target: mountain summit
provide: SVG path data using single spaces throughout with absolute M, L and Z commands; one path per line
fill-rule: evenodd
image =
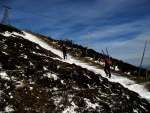
M 145 99 L 135 92 L 131 91 L 120 84 L 108 81 L 108 79 L 103 77 L 99 74 L 93 72 L 76 64 L 72 64 L 68 63 L 64 60 L 54 51 L 50 51 L 33 42 L 26 39 L 25 37 L 31 36 L 36 37 L 31 34 L 17 29 L 16 28 L 4 25 L 0 25 L 0 112 L 15 113 L 79 113 L 150 113 L 150 103 Z M 42 39 L 38 39 L 42 41 Z

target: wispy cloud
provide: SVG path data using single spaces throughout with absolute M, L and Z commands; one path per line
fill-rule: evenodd
M 50 35 L 56 39 L 65 39 L 67 38 L 74 41 L 76 43 L 86 46 L 88 35 L 89 32 L 90 34 L 89 48 L 92 48 L 99 52 L 103 49 L 108 48 L 112 57 L 124 60 L 130 63 L 135 65 L 139 65 L 139 62 L 141 58 L 141 55 L 143 52 L 145 41 L 148 40 L 147 47 L 145 54 L 144 64 L 148 65 L 150 63 L 149 59 L 150 53 L 148 52 L 150 43 L 149 39 L 150 33 L 149 31 L 150 27 L 150 0 L 131 0 L 133 1 L 125 0 L 68 0 L 47 0 L 43 1 L 31 0 L 11 0 L 13 1 L 5 0 L 0 0 L 1 4 L 8 5 L 12 8 L 9 14 L 12 24 L 21 29 L 31 29 L 32 31 L 41 33 L 45 35 Z M 2 15 L 4 10 L 1 5 L 0 12 Z

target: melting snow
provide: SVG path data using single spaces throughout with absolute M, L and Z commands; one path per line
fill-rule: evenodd
M 113 76 L 109 79 L 108 79 L 109 81 L 121 83 L 123 86 L 131 90 L 136 92 L 141 96 L 144 98 L 146 98 L 149 102 L 150 100 L 150 92 L 143 86 L 139 85 L 135 85 L 134 81 L 132 81 L 124 77 L 121 77 L 114 74 L 111 75 Z M 40 45 L 42 47 L 53 52 L 62 58 L 63 58 L 62 53 L 61 51 L 53 48 L 52 46 L 48 45 L 48 44 L 37 37 L 31 34 L 24 32 L 25 35 L 23 36 L 24 38 L 29 40 Z M 63 60 L 61 61 L 66 62 L 71 64 L 75 63 L 74 64 L 82 66 L 83 68 L 87 68 L 87 69 L 99 74 L 100 74 L 104 77 L 106 77 L 105 72 L 101 69 L 97 69 L 97 68 L 93 66 L 89 66 L 89 65 L 80 61 L 76 60 L 70 55 L 66 56 L 68 57 L 67 60 Z M 117 66 L 116 65 L 116 70 L 119 70 Z M 50 73 L 49 77 L 51 77 L 52 76 Z M 52 77 L 56 77 L 56 75 L 55 75 Z
M 6 80 L 10 80 L 10 77 L 4 72 L 0 72 L 0 76 L 1 78 Z

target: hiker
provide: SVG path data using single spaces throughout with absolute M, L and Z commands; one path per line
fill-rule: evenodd
M 67 59 L 67 49 L 65 44 L 62 44 L 62 50 L 64 59 Z
M 106 74 L 107 77 L 108 75 L 110 79 L 111 77 L 110 67 L 111 61 L 107 58 L 103 59 L 102 58 L 101 62 L 105 62 L 105 65 L 104 70 Z

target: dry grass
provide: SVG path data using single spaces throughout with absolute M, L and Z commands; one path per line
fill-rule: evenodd
M 120 71 L 116 71 L 112 69 L 111 68 L 111 72 L 117 75 L 118 76 L 126 77 L 127 78 L 131 80 L 132 80 L 137 83 L 142 83 L 147 82 L 149 81 L 144 78 L 138 77 L 134 77 L 131 75 L 126 74 Z M 79 57 L 72 53 L 68 51 L 68 53 L 74 57 L 76 59 L 88 64 L 92 66 L 94 66 L 100 69 L 104 69 L 104 67 L 105 66 L 101 65 L 100 64 L 90 60 L 90 59 L 83 57 Z M 28 32 L 30 33 L 37 36 L 47 43 L 48 44 L 52 46 L 57 49 L 60 49 L 59 45 L 57 43 L 53 43 L 53 42 L 47 39 L 49 38 L 41 35 L 38 35 L 32 32 Z M 146 87 L 150 92 L 150 85 L 146 85 Z
M 149 92 L 150 90 L 150 84 L 148 84 L 144 86 L 146 87 Z
M 134 77 L 131 75 L 126 74 L 120 71 L 116 71 L 112 69 L 111 68 L 111 72 L 115 74 L 116 76 L 120 76 L 125 77 L 133 81 L 138 84 L 141 84 L 145 82 L 150 82 L 150 81 L 145 79 L 145 78 L 138 77 Z M 84 58 L 77 57 L 75 58 L 83 62 L 87 63 L 92 66 L 94 66 L 101 69 L 104 69 L 104 66 L 99 64 L 100 63 L 93 62 L 90 60 L 86 58 Z M 150 84 L 148 84 L 144 86 L 148 89 L 146 90 L 149 90 L 150 92 Z

